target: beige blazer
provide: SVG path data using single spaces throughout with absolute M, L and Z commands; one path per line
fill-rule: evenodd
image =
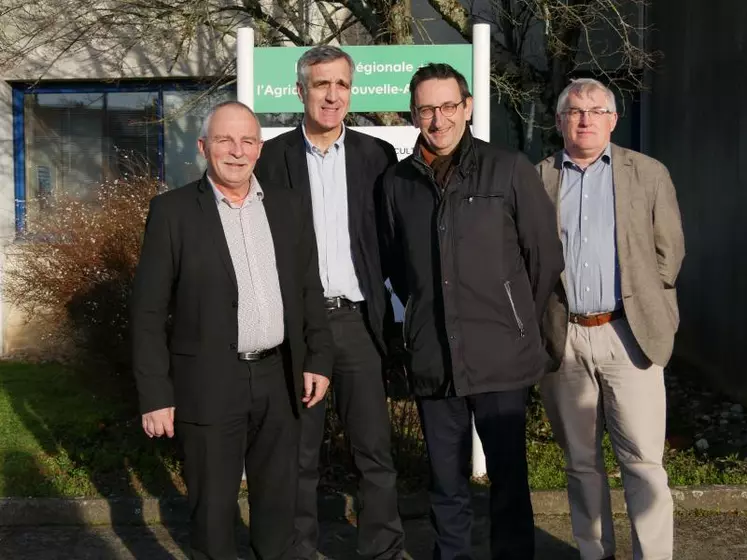
M 682 226 L 675 190 L 668 171 L 664 165 L 650 157 L 612 144 L 612 160 L 615 195 L 616 237 L 621 279 L 621 290 L 626 317 L 641 349 L 653 363 L 663 366 L 669 361 L 679 320 L 675 284 L 685 253 Z M 558 368 L 564 354 L 569 315 L 564 273 L 550 299 L 543 322 L 544 331 L 554 370 Z M 562 151 L 538 163 L 537 167 L 547 191 L 557 210 L 561 179 Z

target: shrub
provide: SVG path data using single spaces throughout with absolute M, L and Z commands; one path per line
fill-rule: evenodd
M 68 343 L 82 363 L 106 368 L 113 373 L 129 372 L 129 344 L 127 302 L 140 251 L 144 227 L 150 199 L 160 191 L 161 184 L 145 172 L 131 171 L 121 178 L 100 185 L 92 201 L 83 201 L 67 196 L 58 196 L 53 200 L 45 201 L 45 209 L 29 222 L 23 237 L 8 249 L 9 262 L 5 291 L 6 298 L 37 324 L 48 341 L 60 345 Z

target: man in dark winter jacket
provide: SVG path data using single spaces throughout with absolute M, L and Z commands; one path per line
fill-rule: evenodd
M 522 154 L 498 148 L 472 137 L 467 126 L 472 110 L 472 99 L 465 78 L 447 64 L 430 64 L 418 70 L 410 82 L 412 118 L 421 131 L 412 155 L 388 171 L 383 182 L 381 232 L 385 265 L 396 295 L 405 303 L 404 334 L 410 380 L 415 393 L 430 459 L 432 517 L 437 535 L 433 559 L 448 560 L 470 558 L 471 511 L 469 489 L 472 415 L 485 451 L 491 487 L 491 558 L 528 560 L 534 557 L 534 530 L 527 476 L 525 444 L 525 413 L 528 388 L 542 377 L 548 365 L 539 327 L 547 301 L 563 269 L 562 247 L 558 239 L 555 211 L 532 164 Z

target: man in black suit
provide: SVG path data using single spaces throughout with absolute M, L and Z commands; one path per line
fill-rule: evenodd
M 331 339 L 320 282 L 311 215 L 301 193 L 263 187 L 252 174 L 262 146 L 260 126 L 252 110 L 239 102 L 218 105 L 206 119 L 198 146 L 207 161 L 207 173 L 199 181 L 153 198 L 131 301 L 134 371 L 138 388 L 144 430 L 149 437 L 178 435 L 184 450 L 184 471 L 189 500 L 192 559 L 236 560 L 234 531 L 242 469 L 246 470 L 251 506 L 251 547 L 258 560 L 292 558 L 299 424 L 297 419 L 300 408 L 312 408 L 324 398 L 331 369 Z
M 391 144 L 346 128 L 342 122 L 349 108 L 354 63 L 348 55 L 334 46 L 318 46 L 306 52 L 297 63 L 299 96 L 304 106 L 303 123 L 296 129 L 267 142 L 257 168 L 258 179 L 274 188 L 282 184 L 295 192 L 300 192 L 311 201 L 314 226 L 319 252 L 319 267 L 334 343 L 334 362 L 332 384 L 335 408 L 349 438 L 356 470 L 359 475 L 358 552 L 363 557 L 381 559 L 401 558 L 403 551 L 403 531 L 397 508 L 396 477 L 390 450 L 390 425 L 380 357 L 385 350 L 383 327 L 389 301 L 381 270 L 375 214 L 375 191 L 385 170 L 396 162 L 396 155 Z M 318 467 L 325 417 L 321 406 L 302 413 L 296 522 L 297 536 L 296 558 L 315 559 L 318 539 L 317 503 Z

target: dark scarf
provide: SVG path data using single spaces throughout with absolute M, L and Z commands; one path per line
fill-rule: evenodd
M 443 191 L 448 184 L 450 178 L 460 159 L 461 147 L 462 141 L 451 154 L 440 156 L 432 152 L 427 146 L 421 135 L 418 140 L 418 145 L 421 156 L 425 162 L 434 172 L 434 176 L 437 186 Z

